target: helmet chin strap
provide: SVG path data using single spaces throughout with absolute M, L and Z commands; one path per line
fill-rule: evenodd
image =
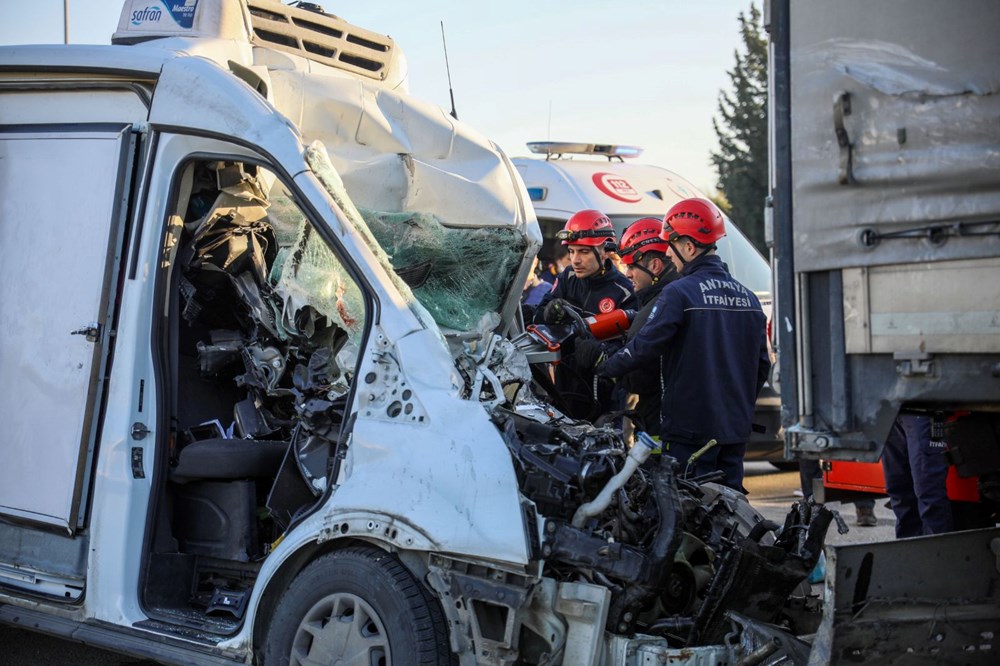
M 682 253 L 677 248 L 672 240 L 667 241 L 671 248 L 673 255 L 676 256 L 682 265 L 682 268 L 687 265 L 688 261 L 684 257 Z
M 634 262 L 631 266 L 632 268 L 637 269 L 647 274 L 651 279 L 654 285 L 656 284 L 660 278 L 660 274 L 655 274 L 647 267 L 638 262 Z
M 683 254 L 679 252 L 675 246 L 673 241 L 667 241 L 671 248 L 673 253 L 679 260 L 683 267 L 687 265 L 690 262 L 684 258 Z M 698 251 L 691 259 L 692 260 L 696 259 L 710 250 L 712 246 L 702 246 L 696 243 L 693 243 Z
M 605 262 L 601 257 L 597 247 L 595 246 L 591 248 L 599 267 L 598 272 L 599 275 L 603 275 L 606 269 Z

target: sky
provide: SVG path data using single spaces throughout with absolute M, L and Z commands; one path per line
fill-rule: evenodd
M 640 145 L 646 151 L 635 161 L 669 168 L 710 194 L 718 181 L 709 154 L 718 147 L 711 119 L 716 116 L 719 91 L 730 87 L 727 71 L 733 68 L 736 49 L 743 49 L 738 32 L 738 13 L 748 11 L 751 0 L 508 0 L 504 2 L 476 0 L 319 0 L 324 9 L 362 27 L 391 36 L 407 55 L 411 95 L 450 109 L 440 21 L 444 25 L 458 117 L 500 145 L 510 157 L 527 155 L 526 142 L 544 140 Z M 63 42 L 63 0 L 0 0 L 5 10 L 0 26 L 0 44 L 55 43 Z M 108 44 L 118 22 L 123 0 L 69 0 L 69 43 Z

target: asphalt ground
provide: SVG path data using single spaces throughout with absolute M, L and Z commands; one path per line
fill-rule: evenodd
M 0 666 L 152 666 L 154 662 L 138 659 L 11 627 L 0 625 Z M 798 472 L 780 472 L 766 462 L 750 462 L 745 465 L 746 475 L 744 484 L 748 491 L 751 503 L 768 519 L 782 523 L 793 502 L 799 499 L 793 492 L 800 486 Z M 826 506 L 840 511 L 850 530 L 846 535 L 838 534 L 834 524 L 829 530 L 827 542 L 832 544 L 863 543 L 894 539 L 894 518 L 891 510 L 885 507 L 885 499 L 877 500 L 875 511 L 879 523 L 874 527 L 856 527 L 853 505 L 842 506 L 834 501 Z

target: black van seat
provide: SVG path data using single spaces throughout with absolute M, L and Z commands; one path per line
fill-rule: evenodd
M 177 465 L 170 470 L 169 477 L 171 481 L 182 484 L 194 481 L 264 478 L 276 475 L 289 444 L 288 442 L 244 439 L 219 439 L 202 440 L 193 442 L 181 449 Z

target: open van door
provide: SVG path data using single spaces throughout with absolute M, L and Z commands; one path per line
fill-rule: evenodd
M 112 327 L 112 300 L 116 289 L 136 137 L 128 124 L 86 124 L 72 125 L 0 125 L 0 390 L 0 422 L 4 425 L 0 443 L 0 519 L 46 527 L 71 535 L 84 525 Z

